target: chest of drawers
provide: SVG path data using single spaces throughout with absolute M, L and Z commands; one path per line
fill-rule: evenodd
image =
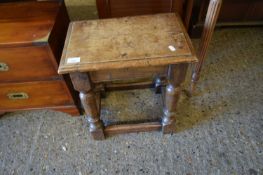
M 4 3 L 0 4 L 0 113 L 20 110 L 43 109 L 52 109 L 68 113 L 72 115 L 78 115 L 79 111 L 77 106 L 76 93 L 72 88 L 72 85 L 67 76 L 62 76 L 57 74 L 58 64 L 62 51 L 68 26 L 69 20 L 64 3 L 51 1 L 47 2 L 32 2 Z

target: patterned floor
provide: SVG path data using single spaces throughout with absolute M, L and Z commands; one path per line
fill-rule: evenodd
M 229 174 L 238 175 L 245 174 L 258 175 L 263 174 L 263 73 L 263 28 L 242 28 L 240 29 L 220 29 L 215 32 L 208 56 L 198 88 L 197 94 L 190 99 L 183 95 L 178 108 L 177 119 L 177 133 L 163 136 L 158 132 L 121 135 L 111 137 L 104 141 L 94 141 L 88 133 L 84 117 L 72 118 L 65 114 L 51 111 L 35 111 L 8 113 L 0 119 L 0 175 L 13 174 L 25 175 L 34 174 L 68 174 L 72 175 L 101 174 L 149 174 L 158 175 L 181 174 L 187 175 L 203 174 L 220 174 L 224 175 Z M 130 119 L 130 113 L 134 112 L 138 116 L 157 116 L 161 113 L 159 108 L 149 109 L 154 102 L 158 103 L 157 97 L 151 95 L 151 91 L 133 91 L 118 93 L 109 93 L 105 106 L 115 105 L 114 111 L 105 107 L 104 114 L 121 114 L 120 120 Z M 134 97 L 134 110 L 128 109 L 125 101 L 115 100 L 119 97 Z M 196 46 L 199 41 L 195 41 Z

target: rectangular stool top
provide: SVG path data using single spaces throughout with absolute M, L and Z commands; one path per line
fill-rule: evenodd
M 164 13 L 166 14 L 147 15 L 141 16 L 106 19 L 93 20 L 72 22 L 69 27 L 66 41 L 59 68 L 59 74 L 67 73 L 79 71 L 81 72 L 101 70 L 115 69 L 135 67 L 141 67 L 156 66 L 172 64 L 195 62 L 197 61 L 191 42 L 185 30 L 180 17 L 174 13 Z

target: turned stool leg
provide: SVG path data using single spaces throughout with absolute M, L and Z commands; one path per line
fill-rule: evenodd
M 89 129 L 94 139 L 99 140 L 101 140 L 105 138 L 103 130 L 104 129 L 102 121 L 100 119 L 100 114 L 98 110 L 95 93 L 93 92 L 92 85 L 88 73 L 71 73 L 70 76 L 73 83 L 75 89 L 80 92 L 79 96 L 84 109 L 87 115 L 88 121 L 90 126 Z
M 211 40 L 212 36 L 216 23 L 220 10 L 222 2 L 222 0 L 210 0 L 210 1 L 206 17 L 203 31 L 197 55 L 199 61 L 195 66 L 193 70 L 192 77 L 192 81 L 190 89 L 190 93 L 192 94 L 194 92 L 196 84 L 199 79 L 201 70 L 206 56 L 209 44 Z
M 184 81 L 188 65 L 189 64 L 180 64 L 176 65 L 170 65 L 168 71 L 168 83 L 166 87 L 164 103 L 163 115 L 162 122 L 162 130 L 163 134 L 165 134 L 170 133 L 175 131 L 175 115 L 177 103 L 178 102 L 181 90 L 180 86 L 183 81 Z

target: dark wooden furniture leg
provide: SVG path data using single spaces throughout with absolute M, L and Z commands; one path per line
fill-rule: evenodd
M 208 47 L 211 40 L 212 36 L 215 26 L 220 10 L 221 4 L 222 4 L 222 0 L 210 0 L 210 1 L 206 17 L 203 31 L 199 47 L 197 55 L 199 61 L 194 67 L 192 75 L 192 79 L 190 91 L 191 95 L 194 92 L 196 84 L 199 79 L 201 70 L 206 56 Z
M 80 99 L 87 116 L 89 124 L 89 130 L 95 140 L 101 140 L 105 139 L 104 132 L 104 127 L 102 122 L 100 119 L 100 114 L 97 103 L 95 94 L 93 91 L 93 87 L 88 73 L 81 73 L 78 72 L 74 73 L 70 73 L 70 76 L 73 83 L 74 87 L 79 93 Z
M 187 0 L 185 14 L 184 20 L 184 24 L 187 31 L 189 28 L 189 24 L 191 19 L 193 6 L 194 2 L 194 0 Z
M 179 64 L 175 65 L 170 65 L 168 71 L 168 83 L 166 87 L 165 94 L 164 105 L 162 123 L 162 130 L 163 134 L 171 133 L 175 131 L 175 115 L 177 103 L 179 99 L 181 88 L 180 86 L 182 82 L 183 82 L 185 78 L 188 65 L 189 64 Z

